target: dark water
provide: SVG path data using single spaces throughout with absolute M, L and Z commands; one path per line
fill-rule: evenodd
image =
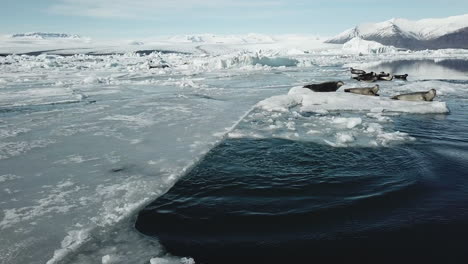
M 158 239 L 170 254 L 193 257 L 197 263 L 254 263 L 331 262 L 344 261 L 374 263 L 414 262 L 419 263 L 468 263 L 468 122 L 464 102 L 455 102 L 451 105 L 452 115 L 405 115 L 395 122 L 396 129 L 408 133 L 417 138 L 416 142 L 384 148 L 334 148 L 314 143 L 279 139 L 228 139 L 211 151 L 203 161 L 168 192 L 139 213 L 136 223 L 137 230 Z

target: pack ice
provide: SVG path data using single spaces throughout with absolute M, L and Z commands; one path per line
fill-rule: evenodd
M 441 101 L 426 103 L 396 102 L 383 97 L 375 98 L 342 93 L 316 94 L 299 87 L 306 83 L 349 78 L 346 66 L 392 59 L 417 58 L 467 58 L 468 54 L 461 51 L 426 51 L 409 53 L 385 49 L 392 52 L 359 56 L 359 52 L 342 51 L 342 45 L 326 44 L 315 36 L 270 36 L 256 35 L 219 37 L 211 35 L 176 37 L 172 39 L 151 39 L 127 40 L 120 42 L 96 42 L 67 35 L 58 39 L 52 33 L 1 38 L 0 53 L 11 55 L 0 57 L 0 263 L 194 263 L 190 256 L 170 256 L 158 243 L 139 234 L 133 228 L 133 218 L 138 210 L 166 192 L 212 148 L 225 137 L 281 137 L 293 140 L 311 140 L 337 147 L 351 147 L 357 145 L 379 147 L 414 140 L 412 136 L 392 129 L 392 121 L 403 113 L 448 113 L 447 104 Z M 466 84 L 445 84 L 445 96 L 466 93 Z M 400 91 L 412 91 L 411 84 L 395 87 Z M 170 67 L 149 69 L 151 65 L 163 65 Z M 441 84 L 436 81 L 424 85 Z

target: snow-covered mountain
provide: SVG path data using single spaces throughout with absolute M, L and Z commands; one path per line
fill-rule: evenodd
M 78 35 L 74 35 L 63 33 L 54 33 L 36 32 L 32 32 L 30 33 L 23 33 L 15 34 L 11 35 L 11 38 L 25 38 L 44 39 L 59 39 L 57 38 L 64 39 L 78 39 L 82 38 Z
M 430 49 L 457 48 L 468 49 L 468 14 L 464 15 L 438 19 L 426 19 L 414 21 L 399 18 L 373 24 L 365 24 L 359 25 L 340 34 L 326 41 L 328 43 L 343 44 L 356 37 L 366 40 L 373 41 L 386 45 L 415 50 Z

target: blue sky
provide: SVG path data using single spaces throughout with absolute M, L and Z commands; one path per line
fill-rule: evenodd
M 350 1 L 344 0 L 301 0 L 292 2 L 291 0 L 132 0 L 0 0 L 2 9 L 0 19 L 0 33 L 6 34 L 37 31 L 48 32 L 72 33 L 99 39 L 126 38 L 138 38 L 167 35 L 206 33 L 227 34 L 259 33 L 272 34 L 302 33 L 329 36 L 339 33 L 357 24 L 369 22 L 379 22 L 395 17 L 411 19 L 434 18 L 468 14 L 468 0 L 437 0 L 413 1 L 405 0 L 381 1 L 359 0 Z

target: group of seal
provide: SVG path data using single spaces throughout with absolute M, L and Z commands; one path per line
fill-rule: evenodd
M 390 81 L 394 79 L 395 78 L 396 79 L 407 80 L 408 74 L 400 75 L 393 75 L 389 73 L 382 72 L 378 73 L 372 72 L 367 73 L 367 72 L 363 70 L 355 69 L 351 67 L 350 70 L 353 79 L 360 81 L 372 82 L 379 81 Z
M 406 94 L 402 94 L 391 97 L 391 99 L 395 100 L 414 101 L 431 101 L 435 98 L 436 94 L 436 89 L 432 89 L 426 92 L 415 92 Z M 340 87 L 345 84 L 341 81 L 331 81 L 322 83 L 315 84 L 311 84 L 303 86 L 303 88 L 307 88 L 315 92 L 336 92 Z M 346 92 L 363 95 L 374 96 L 379 96 L 378 92 L 380 87 L 376 85 L 372 87 L 358 88 L 352 88 L 344 89 L 345 93 Z

